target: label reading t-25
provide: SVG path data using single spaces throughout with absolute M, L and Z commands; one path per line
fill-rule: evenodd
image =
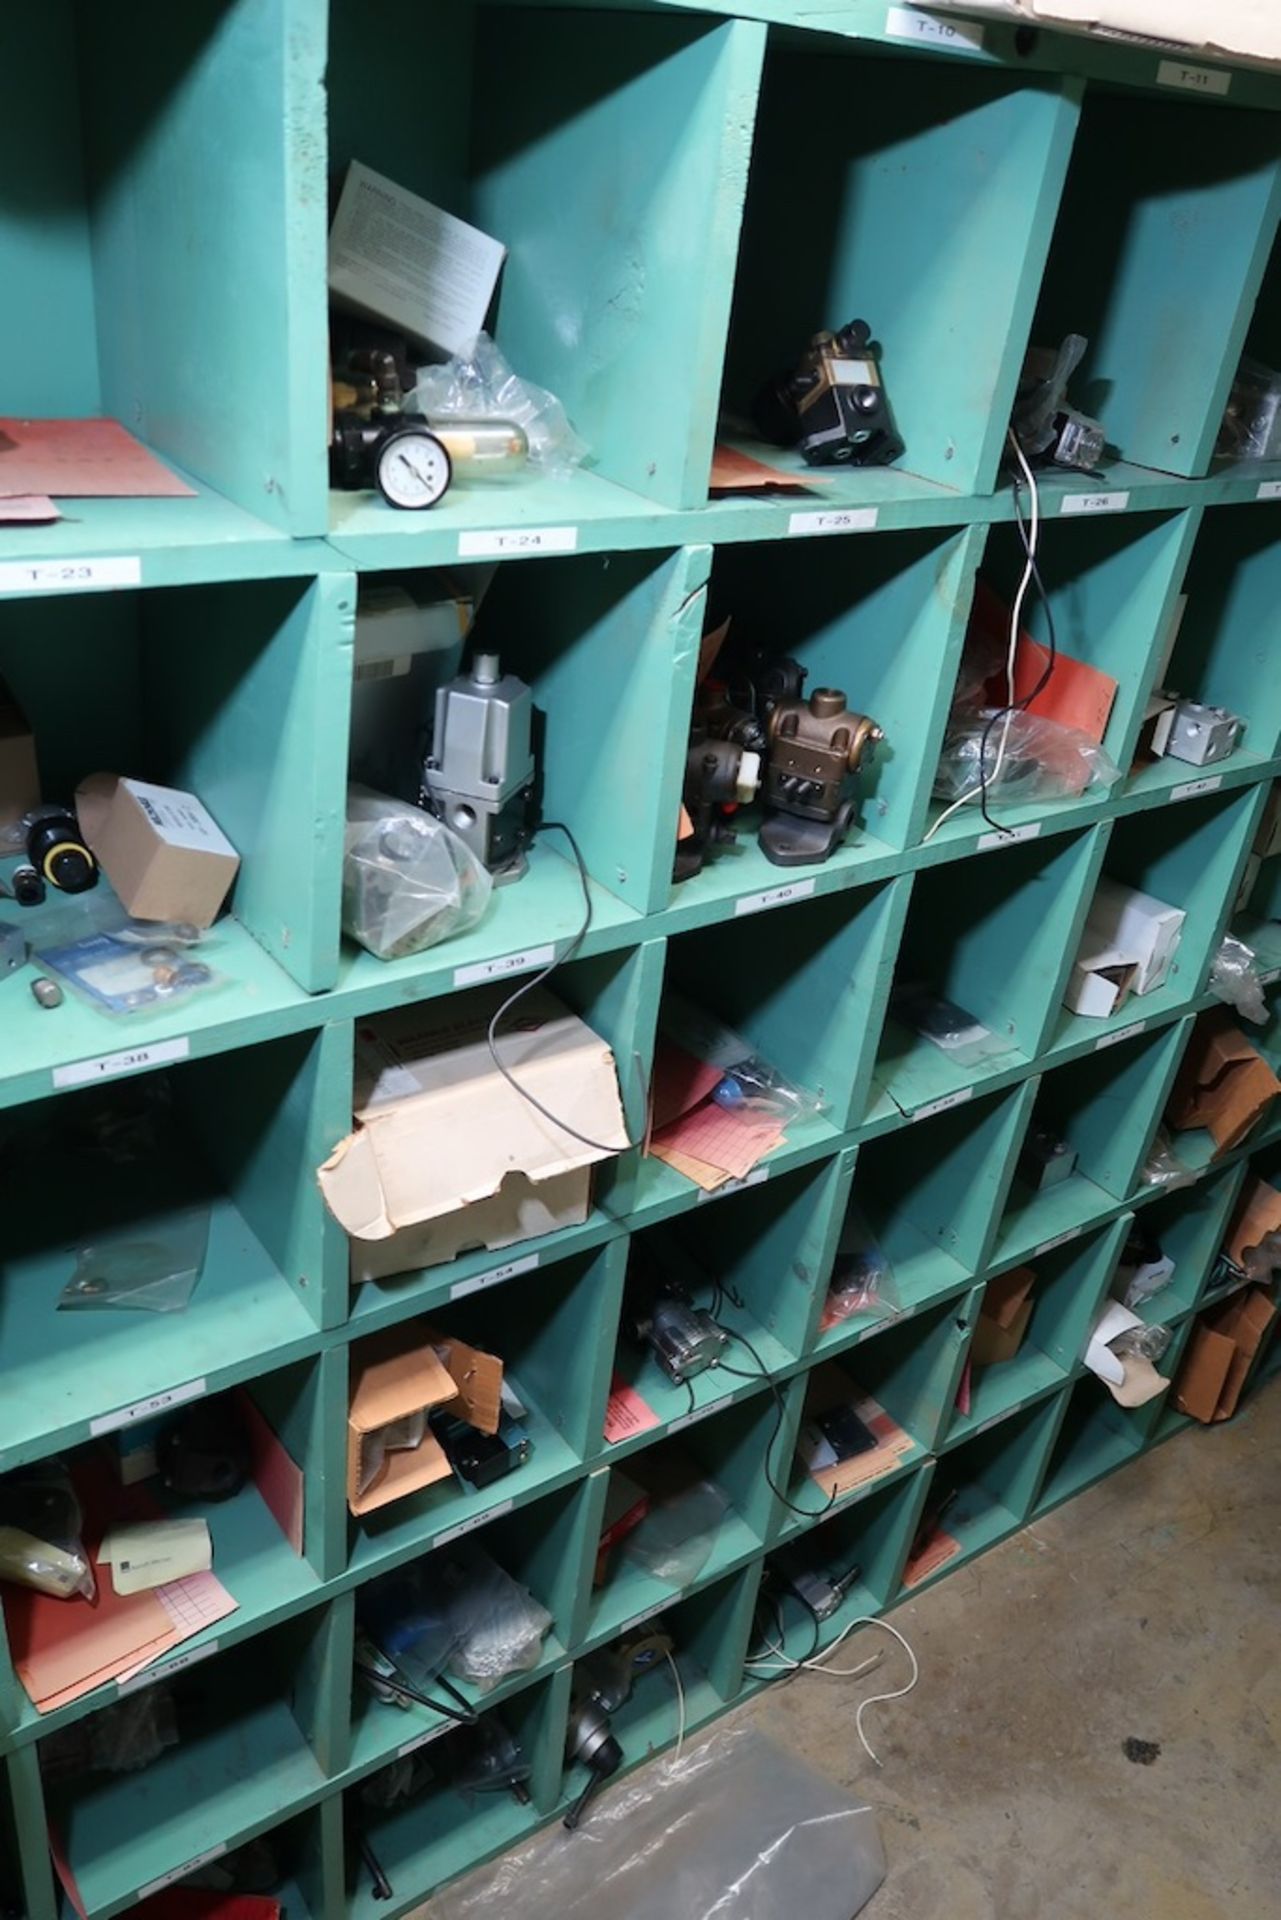
M 877 508 L 850 508 L 803 512 L 792 512 L 789 518 L 788 537 L 836 534 L 874 530 L 877 524 L 878 512 Z

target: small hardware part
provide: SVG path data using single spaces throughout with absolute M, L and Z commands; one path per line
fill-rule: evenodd
M 861 1576 L 861 1568 L 857 1563 L 835 1578 L 820 1566 L 812 1565 L 798 1546 L 790 1546 L 775 1553 L 770 1564 L 773 1569 L 818 1622 L 824 1622 L 836 1612 L 849 1591 Z
M 489 1712 L 473 1726 L 451 1736 L 456 1762 L 453 1783 L 460 1791 L 483 1793 L 509 1791 L 520 1806 L 529 1805 L 531 1797 L 528 1784 L 533 1770 L 521 1744 L 495 1712 Z
M 11 923 L 0 923 L 0 976 L 20 970 L 28 960 L 28 948 L 25 934 L 20 927 Z
M 448 489 L 453 475 L 450 457 L 443 442 L 422 419 L 404 414 L 401 381 L 394 354 L 387 350 L 361 349 L 349 353 L 346 364 L 333 377 L 334 410 L 330 455 L 331 485 L 345 490 L 377 488 L 389 505 L 404 510 L 424 510 L 436 505 Z
M 460 837 L 490 871 L 497 886 L 519 878 L 527 869 L 523 848 L 528 841 L 530 797 L 537 771 L 533 747 L 533 698 L 530 688 L 515 675 L 503 674 L 498 655 L 483 653 L 475 655 L 471 669 L 438 690 L 432 748 L 424 766 L 424 804 Z
M 14 869 L 10 877 L 9 893 L 18 905 L 25 908 L 42 904 L 46 897 L 46 884 L 35 868 L 28 864 L 23 864 Z
M 611 1717 L 629 1700 L 634 1679 L 654 1669 L 673 1653 L 673 1640 L 657 1619 L 624 1635 L 611 1646 L 587 1657 L 576 1669 L 566 1746 L 566 1764 L 581 1764 L 589 1769 L 590 1779 L 565 1816 L 563 1825 L 572 1830 L 580 1824 L 591 1799 L 623 1763 L 623 1750 L 613 1734 Z
M 695 1307 L 685 1289 L 672 1283 L 661 1286 L 642 1275 L 631 1283 L 625 1325 L 628 1336 L 637 1344 L 649 1347 L 668 1379 L 675 1385 L 684 1385 L 720 1361 L 730 1337 L 705 1309 Z
M 1180 699 L 1174 710 L 1164 751 L 1166 757 L 1200 766 L 1211 765 L 1230 757 L 1240 742 L 1245 729 L 1245 722 L 1227 709 Z
M 1100 423 L 1067 404 L 1067 385 L 1088 348 L 1087 338 L 1070 333 L 1058 349 L 1031 346 L 1026 353 L 1010 427 L 1025 457 L 1079 471 L 1091 471 L 1100 464 L 1106 448 L 1106 434 Z
M 433 1420 L 433 1428 L 455 1472 L 476 1488 L 487 1487 L 524 1465 L 532 1454 L 532 1442 L 526 1429 L 503 1412 L 497 1433 L 487 1436 L 465 1422 L 447 1416 Z
M 75 815 L 67 808 L 51 808 L 38 814 L 28 827 L 26 843 L 27 858 L 44 882 L 66 893 L 77 894 L 90 890 L 98 885 L 99 871 L 97 862 L 83 840 Z
M 394 1889 L 383 1868 L 363 1828 L 357 1835 L 357 1844 L 363 1862 L 370 1875 L 372 1896 L 376 1901 L 393 1898 Z
M 853 464 L 861 466 L 889 464 L 903 453 L 903 444 L 896 431 L 880 375 L 881 349 L 864 321 L 854 320 L 837 332 L 816 333 L 794 368 L 768 383 L 757 397 L 754 414 L 759 432 L 774 444 L 797 448 L 807 465 Z
M 1057 1185 L 1071 1176 L 1077 1165 L 1077 1155 L 1067 1140 L 1048 1127 L 1034 1123 L 1030 1128 L 1019 1157 L 1017 1172 L 1020 1180 L 1035 1191 L 1044 1191 Z
M 55 982 L 41 975 L 31 982 L 31 992 L 41 1008 L 48 1010 L 58 1007 L 63 1003 L 64 997 L 62 988 Z
M 624 1752 L 613 1732 L 609 1715 L 589 1695 L 575 1700 L 571 1706 L 566 1747 L 566 1764 L 584 1766 L 589 1772 L 588 1781 L 563 1818 L 565 1828 L 572 1831 L 580 1825 L 594 1796 L 604 1784 L 623 1764 Z
M 821 686 L 805 699 L 778 699 L 769 717 L 769 754 L 764 792 L 768 815 L 758 834 L 761 849 L 774 865 L 793 866 L 825 861 L 845 839 L 856 809 L 856 799 L 845 795 L 847 777 L 859 771 L 868 752 L 884 738 L 881 728 L 870 718 L 847 709 L 844 691 Z
M 760 790 L 761 756 L 727 739 L 713 738 L 697 723 L 691 731 L 681 800 L 692 831 L 678 842 L 673 874 L 675 882 L 685 881 L 700 872 L 711 848 L 734 842 L 738 837 L 730 818 L 739 805 L 751 804 Z
M 215 1501 L 232 1498 L 247 1481 L 252 1460 L 246 1426 L 233 1400 L 225 1394 L 192 1407 L 162 1433 L 157 1444 L 157 1461 L 163 1485 L 180 1498 L 197 1498 Z

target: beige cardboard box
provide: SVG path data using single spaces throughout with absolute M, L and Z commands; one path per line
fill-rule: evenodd
M 1208 1130 L 1215 1144 L 1213 1159 L 1233 1150 L 1246 1136 L 1281 1091 L 1281 1081 L 1225 1010 L 1208 1013 L 1197 1021 L 1167 1105 L 1166 1121 L 1175 1131 Z
M 40 803 L 41 796 L 34 740 L 31 730 L 15 699 L 4 683 L 0 680 L 0 828 L 10 827 Z
M 451 1260 L 470 1248 L 495 1249 L 587 1219 L 593 1164 L 628 1146 L 613 1055 L 607 1044 L 551 994 L 541 990 L 525 997 L 516 1023 L 498 1039 L 499 1058 L 521 1087 L 561 1120 L 602 1146 L 590 1147 L 538 1112 L 495 1068 L 486 1040 L 488 1023 L 508 991 L 500 986 L 387 1014 L 357 1026 L 354 1129 L 319 1170 L 319 1185 L 329 1209 L 352 1238 L 352 1281 L 380 1278 Z
M 189 793 L 100 772 L 82 782 L 76 793 L 77 817 L 86 840 L 127 912 L 142 920 L 187 922 L 203 928 L 212 924 L 238 871 L 239 855 L 200 801 Z
M 448 1477 L 452 1471 L 443 1448 L 428 1429 L 415 1447 L 385 1446 L 388 1428 L 442 1405 L 486 1434 L 497 1432 L 501 1410 L 502 1363 L 497 1358 L 434 1331 L 419 1321 L 385 1330 L 356 1344 L 352 1351 L 348 1428 L 347 1495 L 349 1510 L 359 1516 Z M 371 1444 L 377 1444 L 381 1458 L 370 1480 L 365 1471 Z

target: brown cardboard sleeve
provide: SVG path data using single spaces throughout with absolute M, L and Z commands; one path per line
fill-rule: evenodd
M 1212 1421 L 1236 1351 L 1234 1341 L 1203 1324 L 1194 1329 L 1175 1384 L 1174 1398 L 1177 1408 L 1204 1423 Z
M 1240 1267 L 1248 1250 L 1260 1246 L 1268 1234 L 1281 1229 L 1281 1193 L 1260 1178 L 1248 1178 L 1242 1192 L 1224 1243 L 1224 1250 L 1231 1261 Z
M 1026 1335 L 1034 1305 L 1030 1298 L 1024 1298 L 1022 1305 L 1018 1307 L 1007 1324 L 1001 1324 L 981 1312 L 976 1324 L 971 1347 L 971 1359 L 975 1367 L 984 1367 L 1002 1364 L 1011 1360 L 1016 1356 Z
M 1168 1104 L 1167 1120 L 1175 1130 L 1208 1129 L 1215 1143 L 1215 1158 L 1235 1148 L 1245 1137 L 1281 1088 L 1281 1081 L 1226 1012 L 1205 1014 L 1198 1020 Z
M 485 1433 L 497 1430 L 501 1404 L 502 1363 L 496 1358 L 423 1326 L 420 1322 L 387 1329 L 354 1345 L 348 1423 L 347 1496 L 349 1510 L 355 1515 L 372 1512 L 405 1495 L 447 1478 L 452 1470 L 442 1447 L 429 1431 L 416 1449 L 389 1453 L 376 1482 L 360 1492 L 361 1450 L 366 1437 L 377 1429 L 413 1413 L 445 1405 Z
M 1033 1268 L 1020 1266 L 991 1280 L 986 1287 L 981 1308 L 981 1315 L 1003 1329 L 1013 1326 L 1037 1279 Z
M 1203 1423 L 1227 1420 L 1235 1411 L 1250 1368 L 1278 1308 L 1269 1290 L 1256 1286 L 1237 1293 L 1201 1321 L 1194 1330 L 1176 1386 L 1176 1405 Z

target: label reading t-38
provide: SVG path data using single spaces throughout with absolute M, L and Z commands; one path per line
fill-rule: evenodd
M 55 1089 L 62 1089 L 89 1084 L 146 1068 L 187 1058 L 190 1051 L 190 1039 L 183 1037 L 67 1065 L 53 1070 L 52 1079 Z

